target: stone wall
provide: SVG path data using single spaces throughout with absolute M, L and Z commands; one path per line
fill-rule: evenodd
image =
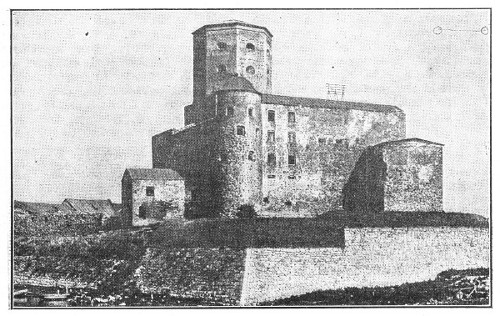
M 345 233 L 345 248 L 297 248 L 293 249 L 249 248 L 246 253 L 245 274 L 240 305 L 252 305 L 262 302 L 306 293 L 319 290 L 338 289 L 349 287 L 365 287 L 399 285 L 408 282 L 414 282 L 434 279 L 438 273 L 450 269 L 461 269 L 483 267 L 489 267 L 489 232 L 486 228 L 450 227 L 429 227 L 409 228 L 346 228 Z
M 175 218 L 183 217 L 184 213 L 185 189 L 184 184 L 184 180 L 134 180 L 129 183 L 125 183 L 121 184 L 125 187 L 125 192 L 129 192 L 130 196 L 125 200 L 132 202 L 124 207 L 126 208 L 125 213 L 132 213 L 132 225 L 146 225 L 152 222 L 168 218 Z M 172 205 L 164 212 L 156 212 L 155 210 L 162 207 L 162 201 Z M 146 187 L 154 187 L 154 195 L 149 197 L 146 193 Z M 144 209 L 143 213 L 139 212 L 142 206 Z
M 354 169 L 344 189 L 344 208 L 347 212 L 364 213 L 388 211 L 403 212 L 407 211 L 430 212 L 443 211 L 442 202 L 442 145 L 417 139 L 407 139 L 391 142 L 383 143 L 366 149 L 357 161 Z
M 263 162 L 263 196 L 267 198 L 268 203 L 259 214 L 263 216 L 314 216 L 330 210 L 338 210 L 342 208 L 342 191 L 348 180 L 358 158 L 367 146 L 390 140 L 405 138 L 405 115 L 399 111 L 364 111 L 346 108 L 324 107 L 290 106 L 275 104 L 262 104 Z M 275 154 L 277 164 L 271 165 L 265 162 L 269 154 Z M 271 123 L 268 119 L 268 111 L 275 111 L 275 121 Z M 295 114 L 295 122 L 288 122 L 289 111 Z M 295 155 L 295 164 L 289 164 L 288 155 Z M 268 132 L 274 132 L 274 141 L 268 139 Z
M 155 293 L 168 292 L 174 296 L 180 296 L 184 298 L 194 298 L 202 300 L 204 305 L 238 305 L 240 297 L 244 271 L 245 249 L 216 248 L 212 249 L 196 248 L 179 248 L 161 249 L 149 248 L 134 275 L 134 279 L 141 290 L 147 293 Z

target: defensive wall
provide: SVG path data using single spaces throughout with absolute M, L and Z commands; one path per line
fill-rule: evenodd
M 434 219 L 419 226 L 412 225 L 410 217 L 399 227 L 389 227 L 375 223 L 372 227 L 339 227 L 339 223 L 324 224 L 325 219 L 292 219 L 280 218 L 252 224 L 248 221 L 237 229 L 227 222 L 222 224 L 209 221 L 187 228 L 183 226 L 161 229 L 154 234 L 149 248 L 134 276 L 143 291 L 148 292 L 170 291 L 172 295 L 208 300 L 213 304 L 232 305 L 255 305 L 262 302 L 320 290 L 360 287 L 387 286 L 434 279 L 438 273 L 450 269 L 489 267 L 489 232 L 486 221 L 455 222 L 456 226 L 448 226 L 441 220 Z M 243 237 L 233 237 L 240 230 L 250 231 Z M 321 222 L 323 226 L 313 233 L 311 227 Z M 311 220 L 303 225 L 288 220 Z M 180 236 L 177 240 L 169 241 L 171 236 Z M 295 227 L 292 233 L 287 234 L 285 230 Z M 193 237 L 189 237 L 189 232 L 199 232 Z M 164 235 L 173 228 L 177 232 Z M 296 235 L 296 243 L 290 242 Z M 258 226 L 262 231 L 256 232 Z

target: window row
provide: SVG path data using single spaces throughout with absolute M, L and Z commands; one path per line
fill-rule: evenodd
M 276 114 L 274 110 L 268 110 L 267 115 L 269 123 L 270 122 L 275 122 L 276 118 Z M 288 123 L 295 123 L 296 121 L 296 119 L 295 112 L 288 112 Z
M 223 74 L 227 73 L 227 69 L 226 65 L 218 65 L 216 68 L 216 72 L 219 73 Z M 247 66 L 245 70 L 246 70 L 246 73 L 250 75 L 254 75 L 255 73 L 255 68 L 252 66 Z M 268 73 L 269 75 L 269 71 L 268 69 Z
M 267 156 L 267 164 L 271 166 L 275 166 L 276 164 L 276 155 L 273 153 L 269 153 Z M 288 164 L 291 165 L 295 165 L 296 163 L 296 156 L 293 154 L 289 154 L 288 157 Z
M 227 43 L 223 42 L 218 42 L 217 45 L 218 49 L 222 51 L 224 51 L 228 50 L 228 46 Z M 246 49 L 249 51 L 255 51 L 255 45 L 252 43 L 247 43 L 246 45 Z M 269 53 L 269 50 L 268 51 Z

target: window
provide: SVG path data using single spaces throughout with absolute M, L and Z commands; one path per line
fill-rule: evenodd
M 269 174 L 267 177 L 271 179 L 277 178 L 276 177 L 276 175 L 272 174 Z
M 146 196 L 154 196 L 154 187 L 150 186 L 147 186 L 146 189 Z
M 343 143 L 343 140 L 341 139 L 337 139 L 335 140 L 336 144 L 340 144 L 339 145 Z
M 267 74 L 270 74 L 270 71 L 269 66 L 266 71 Z
M 255 132 L 257 136 L 259 134 L 260 130 L 259 128 L 256 128 Z
M 269 203 L 269 198 L 268 197 L 264 197 L 263 200 L 263 201 L 265 204 Z
M 247 43 L 246 48 L 249 50 L 254 51 L 255 49 L 255 48 L 254 44 L 251 43 Z
M 249 117 L 253 117 L 253 108 L 249 108 L 248 111 L 248 113 Z
M 271 153 L 267 155 L 269 156 L 268 157 L 267 161 L 269 165 L 276 165 L 276 158 L 275 154 Z
M 268 113 L 268 121 L 271 122 L 275 122 L 275 111 L 271 110 L 269 110 Z
M 220 50 L 227 50 L 227 44 L 223 42 L 218 42 L 217 45 L 219 49 Z
M 296 159 L 295 155 L 289 155 L 288 158 L 288 164 L 291 165 L 295 165 L 296 163 Z
M 245 134 L 245 127 L 243 126 L 237 126 L 236 130 L 236 134 L 242 136 L 246 135 Z
M 288 142 L 292 144 L 296 142 L 296 136 L 295 132 L 288 132 Z
M 254 153 L 254 151 L 249 151 L 248 156 L 248 160 L 253 161 L 255 160 Z
M 234 108 L 232 107 L 227 107 L 226 111 L 226 115 L 229 116 L 235 115 L 234 114 Z
M 138 213 L 139 218 L 145 219 L 147 217 L 146 212 L 146 207 L 144 204 L 139 207 L 139 215 Z
M 319 138 L 318 141 L 319 145 L 323 145 L 322 146 L 326 144 L 326 138 Z
M 267 56 L 270 57 L 271 55 L 270 51 L 268 48 L 266 51 Z
M 227 69 L 225 65 L 220 65 L 218 66 L 217 67 L 217 72 L 220 73 L 225 73 Z
M 246 72 L 251 75 L 254 75 L 255 73 L 255 68 L 253 66 L 249 66 L 246 68 Z
M 288 178 L 289 179 L 295 179 L 297 178 L 293 175 L 289 175 Z
M 267 138 L 267 142 L 275 142 L 275 132 L 273 131 L 268 131 Z
M 295 123 L 295 112 L 288 112 L 288 122 L 291 123 Z
M 227 162 L 228 158 L 226 154 L 223 153 L 219 155 L 218 160 L 222 162 Z

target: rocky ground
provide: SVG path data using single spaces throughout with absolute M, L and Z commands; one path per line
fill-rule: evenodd
M 266 306 L 317 305 L 354 305 L 489 305 L 489 300 L 490 286 L 489 269 L 481 268 L 479 269 L 457 270 L 449 270 L 441 273 L 433 280 L 422 282 L 404 284 L 399 286 L 387 287 L 361 288 L 350 288 L 339 290 L 320 291 L 260 304 Z

